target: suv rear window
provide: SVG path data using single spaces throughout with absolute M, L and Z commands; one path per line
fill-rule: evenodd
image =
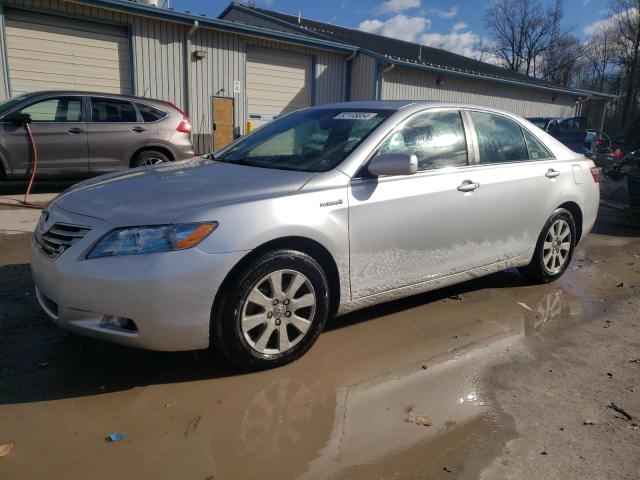
M 145 104 L 135 103 L 145 123 L 146 122 L 155 122 L 165 117 L 169 114 L 164 111 Z

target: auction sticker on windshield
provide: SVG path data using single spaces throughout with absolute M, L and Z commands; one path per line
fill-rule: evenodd
M 357 120 L 368 120 L 375 117 L 378 113 L 368 112 L 342 112 L 334 117 L 334 119 Z

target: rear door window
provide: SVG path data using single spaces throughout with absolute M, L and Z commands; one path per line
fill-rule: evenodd
M 93 97 L 91 100 L 91 121 L 102 123 L 132 123 L 137 122 L 137 114 L 132 103 L 128 101 L 116 99 Z
M 78 96 L 68 96 L 66 97 L 60 97 L 50 98 L 36 102 L 20 110 L 20 114 L 26 114 L 30 115 L 33 122 L 82 122 L 82 97 Z
M 168 115 L 167 112 L 164 111 L 146 104 L 137 103 L 136 105 L 145 123 L 146 122 L 154 122 L 160 120 Z
M 522 130 L 524 135 L 527 148 L 528 152 L 528 156 L 529 160 L 539 160 L 550 159 L 555 158 L 546 147 L 535 137 L 529 132 L 523 128 Z
M 478 144 L 481 164 L 505 163 L 530 160 L 522 130 L 518 124 L 511 120 L 503 116 L 480 112 L 471 111 L 470 113 L 475 129 L 478 140 Z
M 415 154 L 418 160 L 418 170 L 430 170 L 447 167 L 467 166 L 467 158 L 466 139 L 461 117 L 459 111 L 442 111 L 440 112 L 427 112 L 416 116 L 405 123 L 402 128 L 392 134 L 380 147 L 379 153 L 390 153 L 403 152 Z

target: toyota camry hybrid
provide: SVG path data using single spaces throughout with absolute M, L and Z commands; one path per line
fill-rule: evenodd
M 516 266 L 530 282 L 552 282 L 566 271 L 577 243 L 593 227 L 599 203 L 599 168 L 524 119 L 492 108 L 438 102 L 380 101 L 344 103 L 310 108 L 287 114 L 207 157 L 104 175 L 78 184 L 62 193 L 44 210 L 33 237 L 32 269 L 38 301 L 52 320 L 65 329 L 130 346 L 167 351 L 215 348 L 241 368 L 256 369 L 281 365 L 297 359 L 313 345 L 328 318 L 386 301 L 446 286 Z

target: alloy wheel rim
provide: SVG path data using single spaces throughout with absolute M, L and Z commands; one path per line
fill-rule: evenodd
M 159 158 L 155 157 L 150 157 L 143 162 L 143 166 L 151 166 L 163 163 L 163 160 Z
M 312 284 L 306 276 L 298 271 L 286 269 L 275 271 L 266 275 L 256 282 L 245 299 L 241 311 L 241 328 L 245 340 L 252 349 L 261 354 L 278 354 L 288 351 L 300 342 L 307 334 L 311 326 L 316 311 L 316 296 Z
M 571 247 L 571 230 L 567 221 L 563 219 L 557 219 L 551 226 L 546 234 L 543 246 L 543 263 L 546 271 L 550 274 L 554 275 L 560 272 L 566 264 L 568 260 Z

